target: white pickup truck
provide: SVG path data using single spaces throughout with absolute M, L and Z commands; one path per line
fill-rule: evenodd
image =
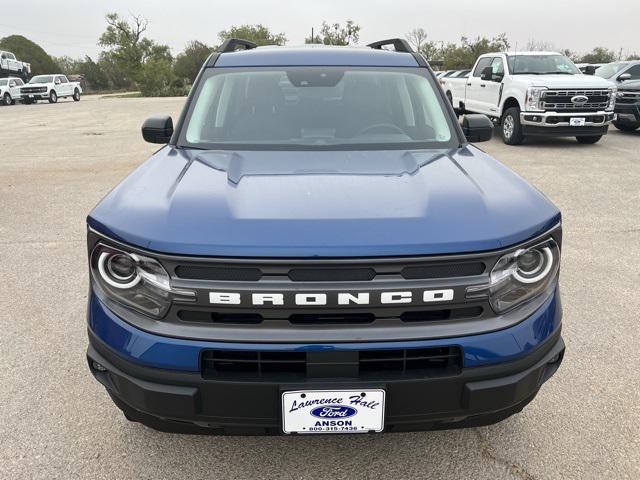
M 607 132 L 608 127 L 614 118 L 616 88 L 614 84 L 601 78 L 582 74 L 569 58 L 556 52 L 508 52 L 484 54 L 477 59 L 468 79 L 447 79 L 442 86 L 457 113 L 479 113 L 487 115 L 499 124 L 504 142 L 511 145 L 519 144 L 528 136 L 573 136 L 581 143 L 590 144 L 598 142 Z
M 30 74 L 31 70 L 30 64 L 16 59 L 15 55 L 13 53 L 6 51 L 0 51 L 0 73 L 17 75 L 25 79 Z
M 28 104 L 35 103 L 39 100 L 47 100 L 51 103 L 56 103 L 59 98 L 71 97 L 75 101 L 79 101 L 82 91 L 80 84 L 77 82 L 69 82 L 66 76 L 61 74 L 52 74 L 48 75 L 42 75 L 34 76 L 26 85 L 21 88 L 22 102 Z
M 10 105 L 15 104 L 16 101 L 21 99 L 21 88 L 24 84 L 21 78 L 14 77 L 10 77 L 6 78 L 0 78 L 0 103 L 6 105 Z

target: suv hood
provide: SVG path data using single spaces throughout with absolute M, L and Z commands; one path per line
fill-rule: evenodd
M 560 212 L 548 199 L 505 166 L 473 146 L 451 151 L 280 151 L 206 152 L 167 147 L 161 149 L 110 192 L 89 215 L 87 224 L 95 230 L 120 241 L 163 253 L 215 256 L 275 257 L 425 255 L 492 250 L 520 242 L 542 233 L 560 221 Z
M 52 83 L 27 83 L 23 85 L 22 84 L 21 88 L 28 87 L 46 87 Z
M 551 88 L 583 89 L 594 88 L 609 88 L 615 85 L 608 80 L 596 76 L 586 75 L 526 75 L 514 75 L 513 78 L 526 83 L 530 86 L 545 86 Z

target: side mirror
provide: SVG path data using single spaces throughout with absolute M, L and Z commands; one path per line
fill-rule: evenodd
M 59 79 L 55 79 L 54 83 L 57 85 L 61 84 L 61 81 Z
M 619 81 L 623 82 L 631 79 L 631 74 L 629 73 L 622 73 L 618 78 Z
M 16 83 L 14 82 L 10 82 L 9 84 L 9 88 L 10 87 L 12 88 L 16 86 Z
M 492 137 L 494 127 L 493 123 L 486 115 L 478 114 L 466 114 L 463 119 L 462 129 L 468 142 L 475 143 L 489 141 Z
M 158 115 L 146 119 L 142 126 L 142 135 L 145 141 L 150 143 L 165 144 L 169 142 L 173 132 L 173 123 L 171 117 L 167 115 Z
M 492 79 L 493 74 L 493 70 L 491 66 L 486 66 L 481 72 L 481 80 L 487 81 L 491 81 Z
M 589 65 L 585 67 L 585 69 L 584 74 L 589 75 L 595 75 L 596 67 L 592 65 Z

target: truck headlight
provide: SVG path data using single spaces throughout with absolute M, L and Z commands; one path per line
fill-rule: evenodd
M 618 95 L 617 88 L 614 87 L 609 90 L 609 99 L 606 110 L 609 111 L 613 111 L 615 108 L 615 104 L 617 96 Z
M 134 253 L 131 253 L 100 243 L 94 249 L 91 255 L 90 266 L 92 277 L 97 286 L 96 293 L 103 300 L 112 300 L 154 318 L 161 318 L 166 314 L 174 298 L 185 300 L 194 299 L 196 292 L 172 288 L 169 275 L 164 268 L 157 260 Z
M 504 313 L 532 299 L 545 292 L 557 281 L 559 269 L 560 255 L 560 250 L 555 240 L 549 239 L 541 243 L 506 254 L 499 259 L 491 271 L 489 284 L 467 288 L 467 298 L 477 298 L 488 297 L 492 309 L 498 314 Z
M 544 111 L 544 108 L 542 106 L 542 101 L 543 95 L 547 88 L 545 87 L 529 87 L 527 90 L 525 102 L 525 111 Z

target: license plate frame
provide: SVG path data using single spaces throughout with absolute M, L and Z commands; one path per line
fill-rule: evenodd
M 282 416 L 282 430 L 284 434 L 326 434 L 383 432 L 384 426 L 386 391 L 381 388 L 368 388 L 366 389 L 341 389 L 293 390 L 283 391 L 281 396 Z
M 586 120 L 586 118 L 582 117 L 571 117 L 569 120 L 569 125 L 573 127 L 578 127 L 585 126 Z

